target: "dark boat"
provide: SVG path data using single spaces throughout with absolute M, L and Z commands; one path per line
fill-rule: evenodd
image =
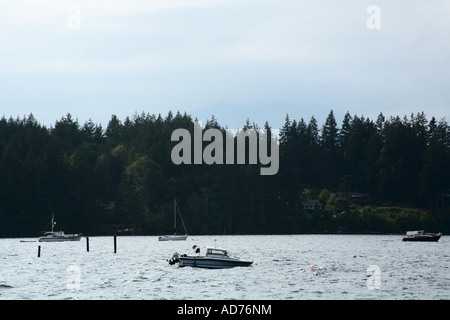
M 418 241 L 425 242 L 437 242 L 440 238 L 442 234 L 443 233 L 425 233 L 423 229 L 418 231 L 409 231 L 407 232 L 405 237 L 403 237 L 402 241 L 415 241 L 420 242 Z

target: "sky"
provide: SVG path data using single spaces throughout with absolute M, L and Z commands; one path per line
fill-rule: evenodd
M 89 120 L 106 127 L 113 114 L 121 120 L 143 112 L 165 117 L 169 111 L 186 113 L 205 122 L 214 115 L 221 126 L 241 129 L 247 119 L 263 127 L 266 120 L 274 128 L 281 128 L 288 113 L 291 120 L 303 118 L 307 123 L 313 115 L 321 125 L 332 109 L 339 124 L 346 112 L 376 120 L 378 114 L 403 117 L 423 111 L 428 118 L 450 119 L 450 1 L 438 0 L 341 0 L 121 0 L 5 0 L 0 3 L 0 117 L 25 117 L 32 113 L 39 123 L 49 127 L 69 113 L 82 124 Z

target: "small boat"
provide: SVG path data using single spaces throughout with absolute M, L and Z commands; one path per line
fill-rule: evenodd
M 169 259 L 169 264 L 174 265 L 172 264 L 179 263 L 180 268 L 181 267 L 187 266 L 200 268 L 219 269 L 224 268 L 243 267 L 247 267 L 252 265 L 253 261 L 245 261 L 234 257 L 230 257 L 227 250 L 223 249 L 215 248 L 207 248 L 206 255 L 204 256 L 188 256 L 184 254 L 180 256 L 176 251 L 170 260 Z M 194 245 L 193 249 L 197 248 L 196 252 L 200 253 L 199 249 Z
M 51 229 L 53 230 L 44 233 L 39 239 L 39 242 L 52 242 L 73 241 L 78 241 L 82 238 L 82 234 L 65 234 L 64 231 L 54 231 L 54 225 L 57 223 L 54 221 L 54 217 L 52 214 Z
M 417 231 L 409 231 L 407 232 L 405 237 L 403 237 L 402 241 L 420 241 L 437 242 L 440 238 L 442 234 L 443 233 L 425 233 L 424 230 L 419 230 Z
M 187 239 L 187 235 L 179 235 L 175 234 L 173 235 L 169 235 L 159 236 L 159 241 L 180 241 L 185 240 Z
M 161 236 L 157 239 L 160 241 L 181 241 L 186 240 L 188 236 L 187 233 L 186 228 L 183 221 L 180 210 L 179 209 L 176 200 L 174 200 L 174 234 Z M 176 213 L 178 207 L 178 209 L 179 215 L 185 231 L 185 234 L 183 235 L 178 235 L 176 232 Z

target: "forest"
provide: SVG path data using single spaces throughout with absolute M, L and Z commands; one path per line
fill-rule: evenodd
M 376 120 L 347 113 L 339 126 L 332 110 L 321 126 L 313 116 L 309 119 L 291 119 L 287 114 L 283 127 L 279 129 L 279 171 L 274 175 L 260 175 L 260 166 L 248 163 L 228 165 L 204 164 L 174 164 L 171 160 L 171 150 L 178 143 L 171 140 L 171 133 L 180 127 L 192 131 L 195 119 L 187 114 L 168 112 L 166 116 L 143 113 L 120 119 L 113 114 L 105 128 L 91 121 L 81 124 L 69 113 L 49 127 L 44 126 L 31 114 L 22 118 L 3 117 L 0 121 L 0 237 L 35 237 L 47 230 L 53 213 L 57 222 L 56 229 L 88 235 L 128 234 L 137 235 L 159 235 L 173 232 L 173 205 L 175 198 L 189 234 L 286 234 L 309 233 L 384 233 L 399 234 L 411 230 L 425 229 L 431 232 L 450 233 L 450 128 L 445 119 L 438 120 L 421 113 L 385 118 L 381 112 Z M 273 132 L 268 121 L 261 127 L 248 119 L 243 122 L 242 130 L 252 129 Z M 202 129 L 215 128 L 225 133 L 226 129 L 212 116 Z M 177 232 L 185 233 L 179 220 Z

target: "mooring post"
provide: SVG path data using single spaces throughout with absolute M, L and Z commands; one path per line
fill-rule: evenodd
M 89 237 L 86 237 L 86 249 L 88 253 L 89 251 Z
M 38 246 L 38 257 L 40 257 L 41 247 L 42 246 Z
M 114 236 L 114 253 L 118 252 L 117 251 L 117 238 L 115 234 Z

